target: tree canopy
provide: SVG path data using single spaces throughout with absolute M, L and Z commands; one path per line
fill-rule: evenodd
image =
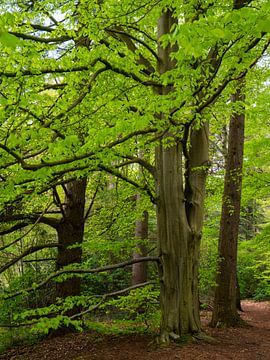
M 33 292 L 59 274 L 102 272 L 109 269 L 102 261 L 129 264 L 137 262 L 120 256 L 123 242 L 117 243 L 116 238 L 130 240 L 126 255 L 133 251 L 135 221 L 141 219 L 145 210 L 149 212 L 150 229 L 157 240 L 154 253 L 139 261 L 156 261 L 161 289 L 161 343 L 167 343 L 187 333 L 200 334 L 198 291 L 198 264 L 203 221 L 214 220 L 213 212 L 220 211 L 219 185 L 223 178 L 227 141 L 226 128 L 230 116 L 243 108 L 243 101 L 231 102 L 230 98 L 241 81 L 245 79 L 245 108 L 247 125 L 244 161 L 243 195 L 249 205 L 252 192 L 263 198 L 269 195 L 268 110 L 266 103 L 269 87 L 270 3 L 266 0 L 235 0 L 217 1 L 186 0 L 175 2 L 169 0 L 137 1 L 99 0 L 61 1 L 47 0 L 35 1 L 3 0 L 0 6 L 0 162 L 0 217 L 3 252 L 20 241 L 21 249 L 7 262 L 1 261 L 0 270 L 4 272 L 22 259 L 39 251 L 56 260 L 56 266 L 48 265 L 47 275 L 28 287 Z M 50 226 L 47 240 L 31 243 L 26 236 L 35 230 L 37 224 Z M 97 260 L 98 242 L 91 245 L 93 238 L 112 241 L 107 247 L 107 259 Z M 71 287 L 67 274 L 65 296 L 56 291 L 58 297 L 77 296 L 82 291 L 79 282 L 77 293 L 68 293 Z M 210 175 L 206 188 L 207 200 L 216 195 L 204 216 L 205 181 L 209 171 Z M 21 230 L 26 232 L 14 239 L 13 234 Z M 15 294 L 23 294 L 25 289 L 15 289 Z M 81 314 L 81 305 L 78 301 L 76 312 Z M 83 261 L 92 268 L 85 269 Z

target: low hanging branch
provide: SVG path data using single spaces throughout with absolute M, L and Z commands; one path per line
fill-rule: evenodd
M 20 230 L 24 228 L 29 225 L 30 222 L 28 221 L 24 221 L 26 222 L 23 222 L 16 224 L 13 226 L 7 229 L 3 230 L 0 231 L 0 236 L 3 236 L 14 232 L 18 230 Z M 4 246 L 0 248 L 0 251 L 4 250 L 7 247 L 11 246 L 14 242 L 11 242 L 13 243 Z M 20 239 L 23 237 L 18 238 Z M 17 242 L 17 241 L 18 240 L 14 241 Z
M 23 219 L 27 220 L 27 221 L 17 224 L 7 230 L 2 231 L 0 232 L 0 236 L 3 235 L 8 234 L 19 229 L 21 229 L 27 226 L 32 223 L 34 224 L 21 236 L 10 243 L 1 247 L 0 246 L 0 251 L 2 251 L 18 242 L 28 235 L 36 226 L 39 222 L 44 223 L 55 228 L 57 224 L 57 220 L 52 218 L 48 218 L 44 217 L 44 215 L 50 207 L 52 204 L 50 200 L 49 202 L 45 207 L 42 213 L 36 218 L 30 214 L 25 216 L 25 218 L 23 214 L 7 217 L 6 218 L 2 217 L 2 221 L 15 221 L 16 219 L 23 220 Z M 15 217 L 18 216 L 18 218 Z
M 59 244 L 57 243 L 51 243 L 49 244 L 45 244 L 33 246 L 31 246 L 22 253 L 2 266 L 1 268 L 0 266 L 0 274 L 15 264 L 20 260 L 28 255 L 29 255 L 38 251 L 46 248 L 50 248 L 59 247 Z
M 124 289 L 109 293 L 101 295 L 101 300 L 95 305 L 88 309 L 74 315 L 69 318 L 72 319 L 77 318 L 79 317 L 95 310 L 101 306 L 105 301 L 108 297 L 112 297 L 125 294 L 125 293 L 129 292 L 138 288 L 144 287 L 148 285 L 152 285 L 156 283 L 152 281 L 148 281 L 150 282 L 146 282 L 134 285 Z
M 97 268 L 91 269 L 66 269 L 60 270 L 54 273 L 49 276 L 44 280 L 33 287 L 30 287 L 26 289 L 18 291 L 12 294 L 4 295 L 3 298 L 5 300 L 10 299 L 23 294 L 25 293 L 29 293 L 39 289 L 45 285 L 53 279 L 56 278 L 61 275 L 66 274 L 75 274 L 80 275 L 96 273 L 103 272 L 116 269 L 125 267 L 133 264 L 136 263 L 148 261 L 153 261 L 159 263 L 160 263 L 160 258 L 155 256 L 151 256 L 147 257 L 144 257 L 136 259 L 129 260 L 124 262 Z
M 68 318 L 72 320 L 87 314 L 97 309 L 104 303 L 107 298 L 125 294 L 125 293 L 129 292 L 138 288 L 144 287 L 148 285 L 153 285 L 156 283 L 152 281 L 148 281 L 150 282 L 146 282 L 139 284 L 134 285 L 124 289 L 109 293 L 98 296 L 102 298 L 101 299 L 98 303 L 87 309 L 79 313 L 75 314 Z M 28 322 L 24 323 L 12 324 L 0 324 L 0 328 L 16 328 L 26 326 L 30 326 L 38 323 L 40 321 L 38 320 Z

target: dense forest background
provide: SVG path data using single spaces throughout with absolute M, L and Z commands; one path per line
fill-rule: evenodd
M 0 9 L 0 170 L 0 336 L 3 341 L 2 350 L 10 344 L 46 334 L 56 334 L 88 328 L 103 331 L 108 328 L 116 332 L 122 328 L 146 332 L 159 328 L 159 343 L 167 344 L 189 334 L 198 338 L 203 336 L 199 315 L 200 308 L 213 309 L 212 326 L 239 324 L 240 299 L 270 300 L 270 209 L 269 56 L 270 6 L 267 0 L 202 1 L 196 0 L 172 2 L 168 0 L 148 1 L 113 0 L 65 1 L 42 0 L 38 2 L 10 0 L 1 2 Z

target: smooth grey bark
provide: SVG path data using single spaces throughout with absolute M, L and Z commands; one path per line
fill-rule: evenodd
M 170 146 L 164 146 L 164 135 L 156 149 L 156 172 L 157 210 L 158 244 L 158 253 L 161 259 L 160 273 L 161 283 L 161 313 L 160 344 L 168 344 L 172 338 L 174 340 L 186 334 L 197 334 L 201 332 L 201 326 L 199 314 L 198 287 L 198 264 L 203 215 L 204 190 L 208 164 L 208 127 L 205 122 L 199 130 L 192 129 L 192 126 L 188 127 L 184 139 L 179 140 L 176 136 L 170 133 Z M 160 59 L 159 72 L 163 73 L 174 68 L 175 64 L 170 55 L 176 49 L 172 47 L 163 48 L 159 45 L 158 54 Z M 176 21 L 171 11 L 168 10 L 161 15 L 158 25 L 159 37 L 170 32 L 171 27 Z M 158 90 L 159 94 L 164 95 L 175 90 L 171 87 L 166 86 Z M 160 113 L 159 118 L 165 119 L 164 115 Z
M 222 211 L 220 223 L 219 246 L 219 261 L 217 279 L 217 286 L 215 291 L 214 306 L 211 324 L 213 327 L 221 324 L 225 326 L 234 326 L 240 323 L 241 319 L 237 311 L 237 246 L 240 215 L 242 180 L 243 153 L 244 145 L 244 123 L 245 121 L 244 108 L 233 113 L 230 120 L 228 143 L 228 152 L 226 161 L 225 172 L 224 190 L 222 204 Z M 239 80 L 238 88 L 232 98 L 232 102 L 237 103 L 244 100 L 243 89 L 243 82 Z
M 143 262 L 139 263 L 133 264 L 132 269 L 132 285 L 143 283 L 147 281 L 147 262 Z M 136 221 L 135 228 L 135 237 L 140 241 L 140 240 L 145 241 L 148 237 L 148 212 L 144 211 L 142 219 Z M 133 252 L 133 258 L 136 259 L 147 256 L 147 250 L 146 245 L 142 242 L 139 242 L 138 246 L 137 244 L 138 249 L 137 250 Z M 135 197 L 138 198 L 138 195 Z

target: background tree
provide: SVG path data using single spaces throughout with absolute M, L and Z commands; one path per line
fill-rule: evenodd
M 217 285 L 215 293 L 214 306 L 211 324 L 213 327 L 220 323 L 229 326 L 234 326 L 240 322 L 240 317 L 237 311 L 237 250 L 238 232 L 240 217 L 243 160 L 244 138 L 244 122 L 245 120 L 244 109 L 238 109 L 231 117 L 229 126 L 228 145 L 228 153 L 226 157 L 224 191 L 222 203 L 222 211 L 220 223 L 219 250 L 219 260 L 217 276 Z M 244 88 L 242 80 L 238 85 L 236 92 L 232 97 L 232 102 L 239 104 L 240 100 L 242 107 L 244 101 L 243 88 Z

